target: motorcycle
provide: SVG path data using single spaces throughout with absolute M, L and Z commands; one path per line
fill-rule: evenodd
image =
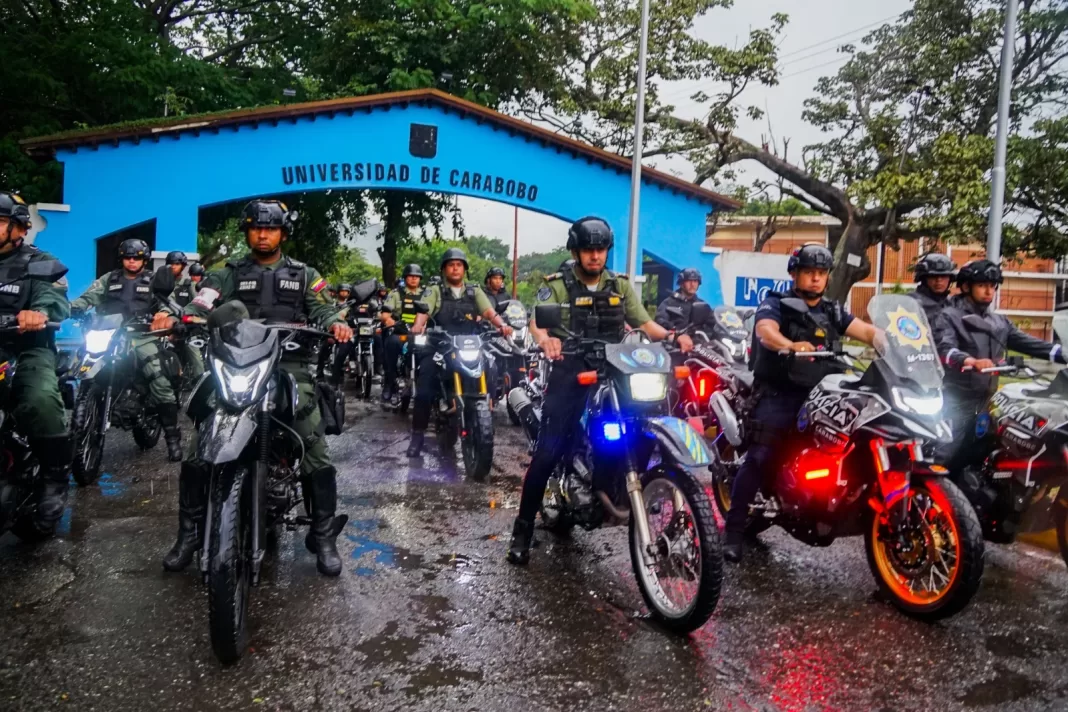
M 551 366 L 551 362 L 543 356 L 538 348 L 528 348 L 526 352 L 527 368 L 526 378 L 508 393 L 507 402 L 509 413 L 515 412 L 528 440 L 528 450 L 532 453 L 540 430 L 542 406 Z
M 982 455 L 978 465 L 965 466 L 957 475 L 960 486 L 974 506 L 987 540 L 1009 544 L 1021 533 L 1036 533 L 1055 528 L 1062 557 L 1068 565 L 1068 371 L 1060 370 L 1052 379 L 1006 384 L 990 398 L 989 412 L 980 413 L 976 423 L 975 436 Z M 1008 364 L 980 371 L 983 373 L 1036 375 L 1022 364 L 1022 358 L 1014 357 Z M 1068 335 L 1068 313 L 1060 312 L 1053 319 L 1054 329 L 1063 343 Z
M 672 379 L 685 376 L 685 367 L 673 368 L 670 356 L 661 345 L 627 342 L 615 344 L 571 334 L 565 343 L 565 355 L 583 359 L 589 369 L 576 375 L 579 383 L 591 386 L 579 432 L 551 476 L 541 508 L 542 523 L 550 530 L 564 534 L 577 525 L 589 531 L 607 525 L 628 523 L 632 566 L 643 599 L 655 618 L 672 632 L 687 633 L 706 623 L 718 603 L 722 577 L 722 548 L 710 502 L 696 474 L 705 471 L 712 460 L 702 439 L 686 422 L 667 415 L 667 392 Z M 561 305 L 538 305 L 535 309 L 536 325 L 542 329 L 564 328 Z
M 427 342 L 426 334 L 414 335 L 409 332 L 406 324 L 399 322 L 393 327 L 402 344 L 402 351 L 397 373 L 397 378 L 389 408 L 400 414 L 406 414 L 414 393 L 416 369 L 418 361 L 417 350 L 425 346 Z
M 494 334 L 486 343 L 486 347 L 499 365 L 500 383 L 494 386 L 499 398 L 504 400 L 510 421 L 517 426 L 521 425 L 520 418 L 511 406 L 508 397 L 509 393 L 527 379 L 528 357 L 526 350 L 529 346 L 529 315 L 523 304 L 518 300 L 507 300 L 500 303 L 497 308 L 503 319 L 513 330 L 513 335 L 509 338 Z
M 304 455 L 302 438 L 291 428 L 297 411 L 298 393 L 295 379 L 280 367 L 282 353 L 305 348 L 298 340 L 301 336 L 325 340 L 329 334 L 306 326 L 290 324 L 264 324 L 247 318 L 220 323 L 209 320 L 209 370 L 202 378 L 186 409 L 198 426 L 198 458 L 210 467 L 209 496 L 199 568 L 208 590 L 209 626 L 214 655 L 226 665 L 238 661 L 248 644 L 247 619 L 250 589 L 259 584 L 269 534 L 277 535 L 282 526 L 289 530 L 312 523 L 307 514 L 309 503 L 299 490 L 300 466 Z M 342 530 L 348 517 L 342 514 L 333 521 L 334 536 Z M 291 511 L 304 499 L 306 516 L 298 516 Z M 192 316 L 183 318 L 188 323 L 204 323 Z
M 137 374 L 134 352 L 137 339 L 171 334 L 170 330 L 148 331 L 148 322 L 143 318 L 130 319 L 120 314 L 97 315 L 89 320 L 89 327 L 85 328 L 71 426 L 75 452 L 72 469 L 75 480 L 80 486 L 89 486 L 99 477 L 106 434 L 112 426 L 131 431 L 135 441 L 142 450 L 152 449 L 159 440 L 162 429 L 157 413 L 146 405 L 148 387 Z M 171 348 L 160 348 L 161 367 L 171 380 L 176 392 L 181 393 L 181 367 L 177 356 Z
M 752 535 L 777 524 L 800 541 L 813 546 L 829 546 L 837 537 L 863 534 L 868 563 L 883 595 L 905 614 L 924 620 L 947 618 L 966 607 L 978 589 L 983 573 L 984 544 L 979 522 L 963 493 L 948 478 L 948 469 L 928 458 L 936 444 L 951 441 L 952 433 L 942 418 L 942 371 L 924 312 L 908 296 L 879 294 L 867 305 L 874 324 L 883 330 L 876 344 L 879 356 L 859 378 L 846 374 L 827 375 L 809 394 L 797 417 L 797 435 L 783 465 L 765 482 L 750 509 L 748 532 Z M 735 473 L 717 459 L 713 468 L 713 494 L 722 513 L 727 514 Z M 792 360 L 838 357 L 840 350 L 800 354 L 782 352 Z M 781 306 L 811 318 L 804 300 L 786 297 Z
M 365 400 L 370 398 L 374 375 L 374 339 L 380 328 L 371 306 L 365 303 L 355 307 L 349 318 L 355 333 L 355 341 L 344 366 L 346 375 L 356 381 L 360 395 Z

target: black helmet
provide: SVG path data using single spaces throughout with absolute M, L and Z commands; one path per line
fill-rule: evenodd
M 5 217 L 27 229 L 30 229 L 31 219 L 29 209 L 25 202 L 19 195 L 8 192 L 0 192 L 0 217 Z
M 576 260 L 569 258 L 560 263 L 558 270 L 560 272 L 564 272 L 568 270 L 573 268 Z
M 203 265 L 199 263 L 193 263 L 189 268 L 189 276 L 204 276 L 205 272 L 205 269 Z
M 821 245 L 809 244 L 794 250 L 789 259 L 787 271 L 792 273 L 801 268 L 831 269 L 833 265 L 833 255 L 830 250 Z
M 702 283 L 702 277 L 700 272 L 695 268 L 685 268 L 678 274 L 678 281 L 681 285 L 682 281 L 696 280 L 699 284 Z
M 188 264 L 188 260 L 184 252 L 178 251 L 170 251 L 166 257 L 166 265 L 179 264 L 185 265 Z
M 938 253 L 928 253 L 919 258 L 913 269 L 915 273 L 915 280 L 918 284 L 928 277 L 941 276 L 947 276 L 951 277 L 955 276 L 957 272 L 955 263 L 950 260 L 948 256 Z
M 347 291 L 351 296 L 352 290 L 352 285 L 348 283 L 341 283 L 337 285 L 336 292 Z
M 566 249 L 571 250 L 598 248 L 611 249 L 614 243 L 614 238 L 612 230 L 606 221 L 597 217 L 588 216 L 575 221 L 569 229 Z
M 993 283 L 999 286 L 1003 280 L 1001 268 L 990 260 L 981 259 L 966 263 L 959 271 L 956 282 L 958 287 L 965 283 Z
M 423 273 L 419 264 L 411 263 L 404 267 L 402 274 L 403 279 L 409 276 L 417 276 L 421 278 L 423 277 Z
M 484 279 L 484 283 L 488 281 L 490 277 L 498 276 L 504 278 L 505 274 L 503 269 L 499 267 L 491 267 L 487 272 Z
M 292 216 L 286 205 L 280 201 L 274 200 L 265 200 L 255 199 L 246 204 L 242 210 L 240 218 L 240 226 L 243 231 L 253 227 L 280 227 L 286 235 L 290 235 L 292 228 Z
M 139 258 L 147 262 L 150 253 L 148 245 L 143 240 L 137 239 L 126 239 L 120 243 L 118 250 L 119 257 L 122 259 L 129 258 Z
M 443 255 L 441 260 L 440 269 L 443 269 L 448 262 L 458 260 L 463 262 L 465 271 L 469 268 L 465 252 L 459 248 L 454 247 L 446 250 Z

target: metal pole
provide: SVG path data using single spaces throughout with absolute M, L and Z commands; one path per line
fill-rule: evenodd
M 648 32 L 649 16 L 649 0 L 642 0 L 638 74 L 637 81 L 637 99 L 635 114 L 634 148 L 632 161 L 631 192 L 627 254 L 627 273 L 632 283 L 637 275 L 637 252 L 641 174 L 641 161 L 643 150 L 643 138 L 644 108 L 646 88 Z
M 999 264 L 1001 257 L 1001 245 L 1002 219 L 1004 210 L 1005 172 L 1009 115 L 1011 100 L 1012 80 L 1018 7 L 1018 0 L 1007 0 L 1003 45 L 1001 59 L 995 158 L 992 174 L 992 182 L 989 219 L 988 224 L 987 259 Z
M 885 242 L 880 242 L 877 252 L 876 280 L 875 291 L 875 295 L 881 295 L 883 289 L 882 285 L 884 277 L 885 245 Z
M 517 296 L 518 268 L 518 207 L 514 207 L 514 241 L 513 250 L 512 273 L 512 298 L 516 300 Z

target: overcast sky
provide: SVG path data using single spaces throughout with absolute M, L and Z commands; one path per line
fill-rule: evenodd
M 714 10 L 695 24 L 695 34 L 711 43 L 738 46 L 744 44 L 751 28 L 767 26 L 772 13 L 783 12 L 790 16 L 780 47 L 781 71 L 779 86 L 768 88 L 760 86 L 750 88 L 743 97 L 743 104 L 765 107 L 768 115 L 759 122 L 743 120 L 739 134 L 756 142 L 768 129 L 769 118 L 776 138 L 789 137 L 793 148 L 821 140 L 819 132 L 801 120 L 803 103 L 821 76 L 833 74 L 846 58 L 834 50 L 843 43 L 857 42 L 874 27 L 892 19 L 912 4 L 905 0 L 737 0 L 730 10 Z M 467 233 L 494 236 L 511 245 L 513 238 L 513 207 L 481 199 L 460 197 Z M 549 251 L 565 244 L 567 224 L 547 216 L 520 209 L 519 218 L 520 254 Z M 698 117 L 698 110 L 687 100 L 700 84 L 687 82 L 671 84 L 662 91 L 663 100 L 676 104 L 680 115 Z M 662 161 L 656 167 L 680 172 L 684 178 L 693 178 L 694 172 L 685 162 L 677 159 L 669 163 Z M 377 260 L 370 240 L 360 240 L 368 257 Z M 627 226 L 615 226 L 618 234 L 624 234 Z

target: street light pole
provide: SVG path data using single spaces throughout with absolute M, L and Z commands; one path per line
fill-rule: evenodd
M 637 275 L 637 251 L 640 195 L 641 183 L 641 161 L 643 150 L 644 109 L 646 88 L 648 32 L 649 16 L 649 0 L 641 0 L 641 20 L 638 75 L 637 80 L 637 100 L 635 114 L 634 148 L 632 161 L 631 190 L 626 270 L 629 278 L 633 283 Z
M 1015 37 L 1018 9 L 1018 0 L 1007 0 L 1003 45 L 1001 59 L 997 125 L 996 133 L 995 159 L 993 168 L 987 243 L 987 259 L 999 264 L 1001 257 L 1002 218 L 1004 209 L 1004 195 L 1006 178 L 1005 169 L 1007 149 L 1007 140 L 1015 47 Z

